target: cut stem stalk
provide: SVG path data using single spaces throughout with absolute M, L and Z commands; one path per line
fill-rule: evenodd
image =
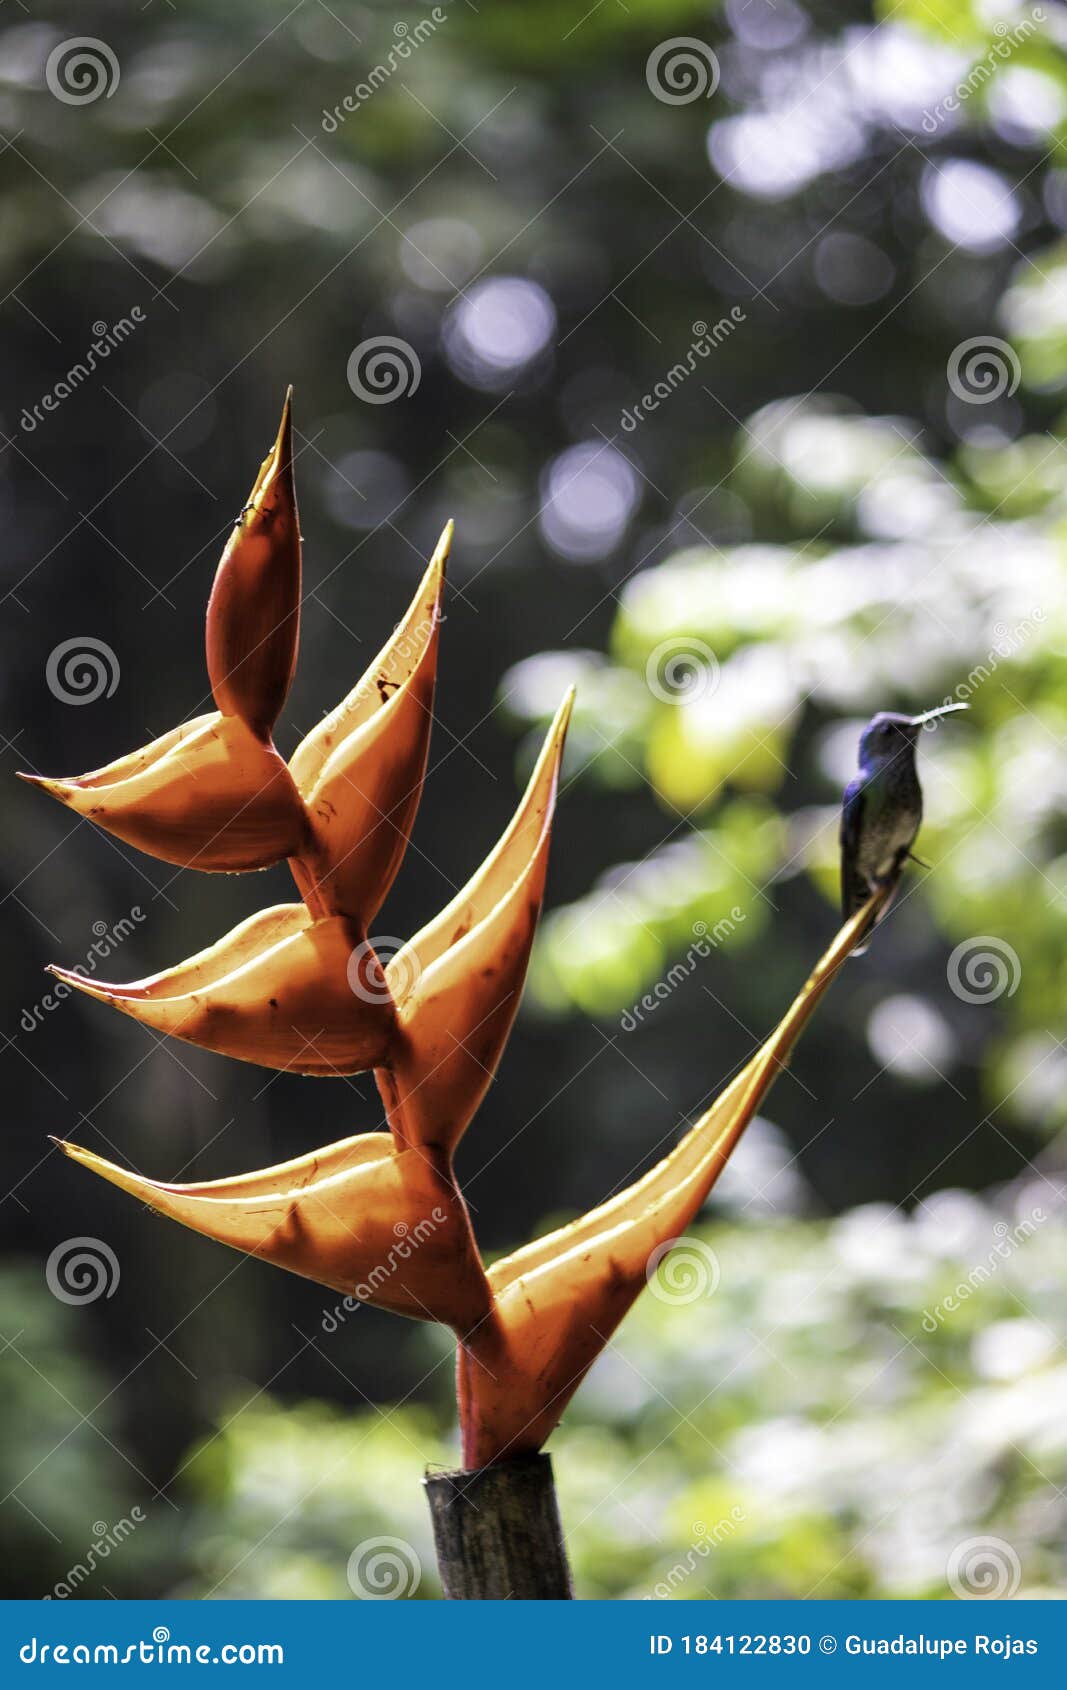
M 573 1593 L 550 1459 L 546 1454 L 526 1455 L 481 1468 L 428 1474 L 425 1481 L 444 1596 L 453 1600 L 541 1600 L 572 1599 Z

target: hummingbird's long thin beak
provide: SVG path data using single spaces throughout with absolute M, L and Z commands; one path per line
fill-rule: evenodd
M 934 708 L 911 719 L 911 725 L 920 726 L 930 721 L 945 715 L 959 711 L 964 711 L 969 708 L 967 704 L 962 702 L 957 702 Z

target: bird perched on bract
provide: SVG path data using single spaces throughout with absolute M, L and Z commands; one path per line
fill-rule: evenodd
M 859 773 L 844 790 L 840 832 L 842 909 L 845 920 L 855 914 L 879 887 L 892 886 L 893 895 L 921 825 L 923 802 L 916 766 L 917 735 L 925 723 L 968 707 L 962 703 L 945 705 L 913 717 L 893 712 L 877 712 L 864 730 L 859 743 Z M 893 896 L 881 908 L 874 926 L 884 918 Z M 855 949 L 852 955 L 863 955 L 866 944 Z

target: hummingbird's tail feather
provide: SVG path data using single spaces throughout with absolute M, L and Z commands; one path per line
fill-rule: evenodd
M 843 858 L 841 868 L 841 900 L 842 918 L 847 921 L 858 912 L 871 896 L 871 888 L 865 877 L 860 874 L 854 864 Z

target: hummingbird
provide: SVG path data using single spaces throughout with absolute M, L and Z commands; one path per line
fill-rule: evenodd
M 898 884 L 906 860 L 914 858 L 911 850 L 922 821 L 922 793 L 916 768 L 916 753 L 919 731 L 927 722 L 968 707 L 962 703 L 944 705 L 914 717 L 894 712 L 878 712 L 863 730 L 859 746 L 859 773 L 844 790 L 840 832 L 842 908 L 846 920 L 856 913 L 879 887 Z M 865 943 L 851 954 L 862 955 L 867 947 Z M 879 913 L 878 923 L 885 917 L 888 902 Z

